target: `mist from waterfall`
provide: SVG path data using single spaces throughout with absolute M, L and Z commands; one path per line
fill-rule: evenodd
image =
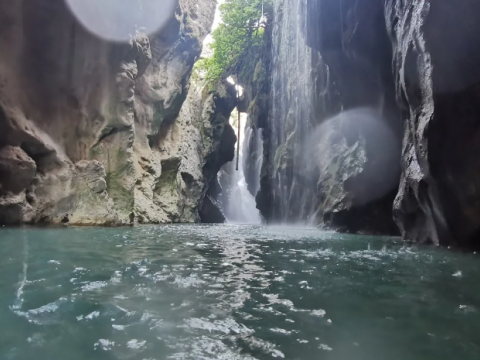
M 272 72 L 271 109 L 270 115 L 272 123 L 269 162 L 272 166 L 270 175 L 272 184 L 272 218 L 278 221 L 299 221 L 309 218 L 313 210 L 311 196 L 315 183 L 301 176 L 307 172 L 306 164 L 302 160 L 301 147 L 311 129 L 312 104 L 313 94 L 312 65 L 312 55 L 311 48 L 307 47 L 302 29 L 306 22 L 306 0 L 286 0 L 275 2 L 272 52 Z M 293 207 L 293 203 L 301 206 Z
M 244 173 L 245 160 L 245 154 L 248 154 L 247 150 L 254 130 L 250 127 L 246 127 L 247 114 L 241 113 L 240 120 L 240 154 L 238 171 L 235 169 L 236 165 L 236 159 L 224 165 L 219 173 L 219 181 L 222 187 L 221 201 L 224 214 L 228 223 L 261 224 L 261 219 L 260 213 L 256 206 L 255 197 L 249 192 Z M 261 155 L 260 162 L 256 159 L 255 169 L 258 169 L 258 175 L 261 167 Z M 236 124 L 233 124 L 234 116 L 230 120 L 238 138 L 238 130 Z M 254 184 L 253 186 L 257 192 L 260 186 L 259 181 L 259 175 L 256 177 L 258 184 Z M 262 143 L 259 147 L 263 147 Z

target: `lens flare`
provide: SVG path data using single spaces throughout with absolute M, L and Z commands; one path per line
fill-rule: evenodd
M 337 177 L 336 181 L 348 184 L 348 191 L 355 195 L 355 205 L 367 204 L 382 197 L 394 189 L 398 184 L 400 168 L 399 163 L 401 146 L 398 138 L 387 124 L 387 119 L 382 117 L 376 109 L 366 108 L 357 108 L 345 112 L 326 120 L 315 129 L 308 137 L 304 149 L 304 161 L 312 170 L 310 176 L 325 178 L 330 176 Z
M 66 0 L 70 9 L 80 23 L 90 32 L 96 36 L 110 41 L 121 42 L 128 41 L 131 35 L 135 34 L 136 29 L 142 28 L 149 34 L 154 32 L 165 26 L 169 19 L 174 16 L 175 6 L 177 2 L 174 0 L 164 0 L 160 1 L 156 0 Z

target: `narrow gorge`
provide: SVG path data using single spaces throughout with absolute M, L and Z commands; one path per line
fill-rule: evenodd
M 219 56 L 223 44 L 201 47 L 220 11 L 215 0 L 169 0 L 160 7 L 149 1 L 130 6 L 128 16 L 119 28 L 114 11 L 103 20 L 93 16 L 92 8 L 61 0 L 21 0 L 0 4 L 0 223 L 6 225 L 33 224 L 110 225 L 225 222 L 227 213 L 247 223 L 260 218 L 232 215 L 232 209 L 248 205 L 254 214 L 253 196 L 264 223 L 301 223 L 344 232 L 395 235 L 416 242 L 471 248 L 480 247 L 480 196 L 477 190 L 476 155 L 479 114 L 476 86 L 480 83 L 478 35 L 480 6 L 476 1 L 382 0 L 314 0 L 254 1 L 242 3 L 244 16 L 255 16 L 249 22 L 248 44 L 244 41 L 224 70 L 197 65 L 206 57 Z M 245 119 L 239 146 L 232 114 L 235 108 Z M 242 147 L 240 178 L 234 167 L 236 146 Z M 216 21 L 235 28 L 233 15 Z
M 0 0 L 0 291 L 0 360 L 282 360 L 480 360 L 480 162 L 477 158 L 480 142 L 480 0 Z

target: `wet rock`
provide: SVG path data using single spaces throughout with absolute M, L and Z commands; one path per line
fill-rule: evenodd
M 209 196 L 206 196 L 203 201 L 203 204 L 200 212 L 200 216 L 202 223 L 224 223 L 226 219 L 218 203 Z

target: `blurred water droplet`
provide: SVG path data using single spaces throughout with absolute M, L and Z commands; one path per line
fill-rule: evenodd
M 172 0 L 164 0 L 160 1 L 144 0 L 135 1 L 127 0 L 66 0 L 70 9 L 80 23 L 90 32 L 96 36 L 107 40 L 120 42 L 128 41 L 131 35 L 134 35 L 139 28 L 149 34 L 153 33 L 166 25 L 169 19 L 173 17 L 176 1 Z

